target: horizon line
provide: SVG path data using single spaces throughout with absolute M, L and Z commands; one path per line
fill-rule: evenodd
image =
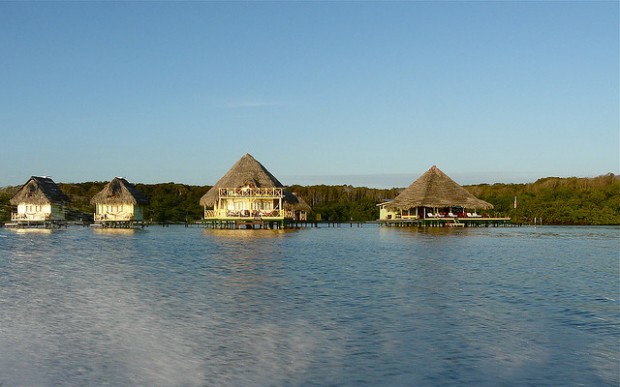
M 340 175 L 289 175 L 287 179 L 294 180 L 290 178 L 302 180 L 306 180 L 306 182 L 294 182 L 290 184 L 283 184 L 285 187 L 296 186 L 314 186 L 318 185 L 335 186 L 349 186 L 357 188 L 382 189 L 399 189 L 407 187 L 423 174 L 404 173 L 393 173 L 391 174 L 362 174 Z M 460 185 L 467 186 L 488 185 L 503 184 L 507 185 L 532 184 L 540 180 L 552 178 L 565 179 L 575 178 L 582 179 L 592 179 L 609 175 L 620 176 L 612 172 L 609 172 L 592 176 L 548 176 L 535 178 L 534 180 L 517 182 L 504 182 L 498 181 L 490 183 L 486 182 L 473 183 L 469 182 L 465 183 L 458 183 L 457 179 L 452 178 Z M 367 179 L 382 178 L 386 181 L 385 177 L 400 178 L 409 177 L 409 182 L 403 185 L 396 184 L 392 185 L 380 184 L 382 186 L 363 184 L 350 184 L 356 180 L 358 183 Z M 130 182 L 133 184 L 153 185 L 164 184 L 178 184 L 192 186 L 208 186 L 212 187 L 216 184 L 193 184 L 176 181 L 160 181 L 158 182 Z M 55 182 L 59 184 L 109 183 L 111 180 L 95 180 L 75 181 L 67 182 L 63 181 Z M 0 186 L 0 189 L 15 187 L 20 187 L 26 183 L 21 183 L 16 185 L 6 185 Z M 453 174 L 456 176 L 471 175 L 472 174 Z

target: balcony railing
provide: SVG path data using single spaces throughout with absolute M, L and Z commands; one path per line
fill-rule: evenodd
M 219 188 L 219 198 L 236 197 L 252 197 L 275 198 L 279 198 L 283 196 L 283 188 L 251 188 L 248 187 L 244 188 Z
M 290 211 L 274 210 L 271 211 L 249 210 L 232 211 L 224 209 L 222 210 L 205 210 L 205 219 L 216 219 L 239 218 L 257 218 L 278 219 L 283 219 L 286 215 L 285 213 Z
M 265 220 L 275 219 L 279 220 L 284 219 L 294 219 L 302 221 L 307 221 L 307 212 L 297 212 L 290 210 L 274 210 L 270 211 L 250 210 L 233 211 L 225 210 L 205 210 L 204 215 L 205 219 L 267 219 Z

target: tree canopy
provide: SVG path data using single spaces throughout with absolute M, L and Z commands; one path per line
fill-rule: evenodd
M 593 178 L 563 178 L 551 177 L 540 179 L 533 183 L 527 184 L 506 184 L 480 185 L 467 187 L 474 195 L 493 204 L 497 212 L 511 216 L 513 222 L 526 223 L 532 222 L 535 217 L 542 220 L 545 224 L 572 225 L 601 225 L 620 224 L 620 177 L 613 174 L 609 174 Z M 517 208 L 513 209 L 515 195 L 517 199 Z

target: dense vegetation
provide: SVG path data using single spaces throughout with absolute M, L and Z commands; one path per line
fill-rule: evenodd
M 328 186 L 324 185 L 308 186 L 303 186 L 295 185 L 288 188 L 293 192 L 305 200 L 307 204 L 311 206 L 312 211 L 309 215 L 309 220 L 317 220 L 337 222 L 351 221 L 365 221 L 376 220 L 379 216 L 379 211 L 376 204 L 395 197 L 399 193 L 401 189 L 394 188 L 390 189 L 374 189 L 363 187 L 356 187 L 344 185 L 340 186 Z
M 471 186 L 467 188 L 476 196 L 493 204 L 497 212 L 511 216 L 513 222 L 524 223 L 530 223 L 535 217 L 547 224 L 576 225 L 591 225 L 620 224 L 620 176 L 610 174 L 593 178 L 558 178 L 552 177 L 540 179 L 534 183 L 526 184 L 500 184 Z M 513 208 L 514 196 L 517 196 L 517 209 Z
M 516 223 L 531 223 L 535 217 L 547 224 L 582 225 L 620 224 L 620 177 L 610 174 L 594 178 L 545 178 L 529 184 L 502 184 L 466 186 L 474 195 L 493 204 L 496 208 L 490 213 L 500 216 L 510 216 Z M 379 217 L 376 204 L 396 196 L 402 189 L 375 189 L 363 187 L 318 185 L 312 186 L 295 185 L 288 188 L 305 200 L 313 209 L 308 219 L 338 222 L 375 220 Z M 155 222 L 179 222 L 200 220 L 202 215 L 199 199 L 211 186 L 195 186 L 173 183 L 136 184 L 136 188 L 150 198 L 150 203 L 145 209 L 145 219 Z M 68 215 L 71 220 L 92 219 L 93 207 L 89 200 L 105 186 L 106 182 L 87 182 L 74 184 L 59 184 L 61 188 L 71 199 Z M 19 187 L 6 187 L 0 190 L 0 223 L 10 220 L 10 212 L 15 210 L 8 202 Z M 518 202 L 517 209 L 512 208 L 515 195 Z

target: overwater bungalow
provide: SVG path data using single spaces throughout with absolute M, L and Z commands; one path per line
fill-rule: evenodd
M 90 201 L 95 207 L 94 220 L 96 225 L 104 227 L 127 228 L 132 227 L 137 225 L 144 226 L 144 205 L 148 204 L 149 200 L 130 183 L 125 179 L 121 177 L 115 177 L 99 192 Z
M 499 223 L 509 221 L 509 218 L 493 218 L 489 216 L 478 214 L 478 210 L 487 210 L 492 209 L 493 205 L 476 197 L 449 177 L 437 167 L 433 165 L 430 169 L 403 191 L 393 200 L 378 204 L 380 211 L 380 222 L 384 224 L 394 224 L 398 225 L 409 224 L 428 226 L 462 226 L 482 224 L 490 222 Z
M 305 222 L 310 208 L 303 200 L 287 190 L 264 166 L 250 155 L 246 154 L 232 166 L 230 170 L 200 199 L 200 203 L 204 208 L 204 219 L 206 227 L 219 228 L 282 228 L 297 222 Z
M 17 206 L 17 212 L 11 214 L 11 222 L 6 226 L 25 227 L 44 227 L 48 228 L 66 225 L 66 206 L 70 199 L 65 195 L 57 184 L 48 176 L 32 176 L 16 193 L 10 200 L 11 205 Z

